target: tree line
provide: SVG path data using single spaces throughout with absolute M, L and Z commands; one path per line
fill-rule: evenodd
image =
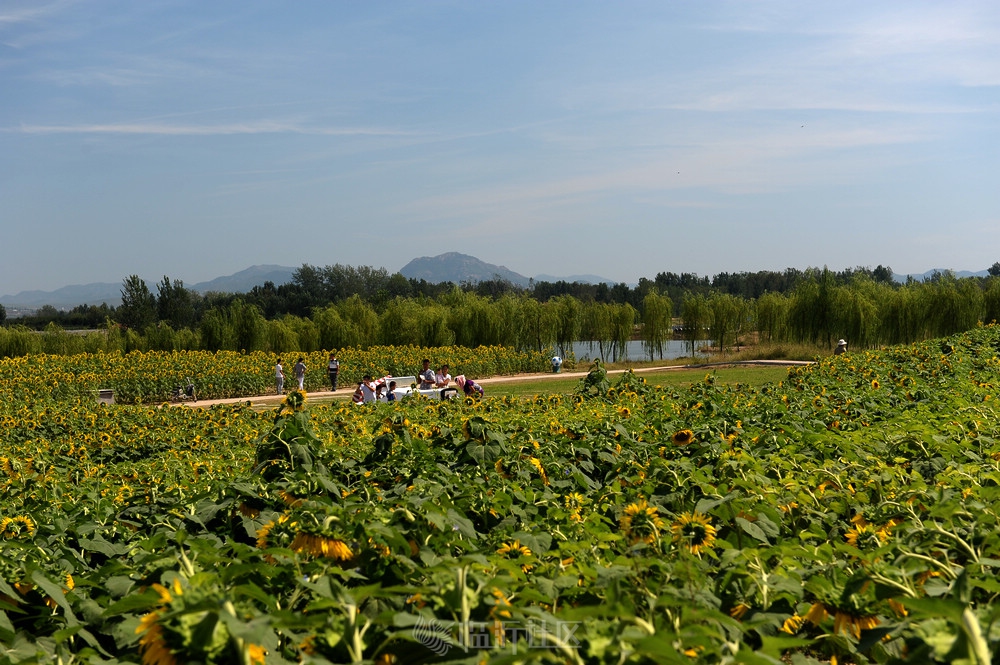
M 304 351 L 380 345 L 470 346 L 497 344 L 528 350 L 565 352 L 574 341 L 596 344 L 605 358 L 621 356 L 629 340 L 641 339 L 650 359 L 662 356 L 666 341 L 680 337 L 692 343 L 708 338 L 724 349 L 752 336 L 767 343 L 794 342 L 829 347 L 838 337 L 850 340 L 851 348 L 869 348 L 946 335 L 1000 318 L 1000 262 L 983 278 L 958 278 L 946 271 L 926 281 L 893 282 L 891 268 L 858 268 L 837 272 L 821 269 L 722 274 L 710 279 L 691 274 L 659 273 L 654 280 L 641 279 L 636 286 L 555 282 L 541 282 L 524 289 L 500 279 L 464 284 L 432 284 L 369 267 L 303 265 L 288 284 L 265 283 L 244 294 L 198 293 L 165 276 L 155 287 L 155 293 L 135 274 L 123 280 L 121 306 L 82 306 L 40 324 L 45 333 L 32 342 L 26 327 L 8 328 L 0 338 L 0 355 L 81 350 L 170 350 L 174 349 Z M 102 330 L 97 338 L 66 333 L 72 319 Z

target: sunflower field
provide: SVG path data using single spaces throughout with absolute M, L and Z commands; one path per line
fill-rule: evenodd
M 330 388 L 326 372 L 328 353 L 324 351 L 279 355 L 261 351 L 245 354 L 228 351 L 211 352 L 205 351 L 134 351 L 127 353 L 88 353 L 65 356 L 42 354 L 0 359 L 0 399 L 22 401 L 42 393 L 52 397 L 92 399 L 96 390 L 113 389 L 116 401 L 126 403 L 160 403 L 168 400 L 175 387 L 193 380 L 200 398 L 211 399 L 254 396 L 274 392 L 275 366 L 279 358 L 283 362 L 287 384 L 291 384 L 292 368 L 298 358 L 303 358 L 307 368 L 305 390 L 326 390 Z M 435 368 L 444 362 L 470 376 L 483 377 L 547 371 L 550 367 L 548 356 L 537 352 L 522 352 L 500 346 L 427 348 L 412 346 L 349 348 L 337 352 L 340 363 L 339 387 L 355 385 L 367 374 L 374 376 L 418 374 L 423 357 L 431 360 Z
M 711 375 L 690 388 L 661 388 L 629 373 L 613 385 L 598 364 L 574 394 L 439 402 L 416 398 L 395 404 L 310 406 L 307 394 L 294 391 L 270 414 L 238 404 L 199 409 L 96 403 L 88 394 L 94 380 L 86 372 L 44 371 L 52 358 L 27 358 L 30 371 L 4 373 L 0 410 L 0 661 L 15 663 L 424 663 L 429 662 L 686 663 L 990 663 L 999 652 L 1000 480 L 1000 328 L 989 326 L 951 337 L 878 352 L 849 353 L 790 371 L 786 380 L 758 388 L 716 385 Z M 88 367 L 91 357 L 67 357 L 70 367 Z M 252 375 L 252 356 L 231 360 Z

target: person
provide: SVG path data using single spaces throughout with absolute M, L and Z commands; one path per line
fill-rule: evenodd
M 336 391 L 337 389 L 339 370 L 339 362 L 335 353 L 330 353 L 327 369 L 332 391 Z
M 294 374 L 297 381 L 299 390 L 304 390 L 304 383 L 306 371 L 306 367 L 303 356 L 299 358 L 294 367 Z
M 467 379 L 463 374 L 456 377 L 455 382 L 467 397 L 472 397 L 481 398 L 484 393 L 483 387 L 470 379 Z
M 397 386 L 397 381 L 390 381 L 388 388 L 388 393 L 386 396 L 386 401 L 391 402 L 396 401 L 397 397 L 395 393 Z
M 386 383 L 387 379 L 385 378 L 374 380 L 371 375 L 366 375 L 364 378 L 360 388 L 363 394 L 363 400 L 366 404 L 375 401 L 379 401 L 379 388 L 382 388 Z
M 559 373 L 561 366 L 563 362 L 560 356 L 555 356 L 551 359 L 552 369 L 553 373 Z
M 277 394 L 282 394 L 283 390 L 284 380 L 285 377 L 283 371 L 282 363 L 280 357 L 277 361 L 275 369 L 276 386 L 276 390 Z
M 449 372 L 449 367 L 447 364 L 443 364 L 435 375 L 435 387 L 440 388 L 446 388 L 450 385 L 452 378 Z
M 421 390 L 427 390 L 435 388 L 436 378 L 434 371 L 430 369 L 430 360 L 425 358 L 422 362 L 422 369 L 418 376 L 419 382 L 418 388 Z
M 375 401 L 382 402 L 386 402 L 387 398 L 385 394 L 385 390 L 386 386 L 384 384 L 380 384 L 376 386 Z
M 847 351 L 847 342 L 843 339 L 839 339 L 837 346 L 834 351 L 834 355 L 841 355 Z
M 449 393 L 452 397 L 457 393 L 458 389 L 451 386 L 452 378 L 449 372 L 449 365 L 443 364 L 435 375 L 435 382 L 434 387 L 440 390 L 440 398 L 443 400 L 449 398 Z

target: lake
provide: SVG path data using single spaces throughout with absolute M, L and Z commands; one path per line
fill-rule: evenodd
M 578 362 L 589 361 L 600 358 L 604 362 L 612 362 L 610 351 L 608 353 L 608 358 L 603 358 L 597 343 L 575 342 L 572 346 L 572 352 Z M 667 360 L 685 357 L 690 357 L 689 343 L 682 340 L 669 340 L 664 345 L 663 357 L 655 356 L 653 360 Z M 616 361 L 621 362 L 626 360 L 637 361 L 648 360 L 650 356 L 644 351 L 642 340 L 633 340 L 627 343 L 626 352 L 626 358 L 619 357 Z M 711 340 L 699 340 L 696 344 L 696 349 L 712 345 Z M 696 354 L 696 358 L 704 360 L 705 356 L 702 354 Z

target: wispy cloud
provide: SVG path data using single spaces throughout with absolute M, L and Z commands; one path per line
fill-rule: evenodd
M 59 11 L 74 4 L 73 0 L 59 0 L 59 1 L 47 3 L 26 3 L 20 7 L 12 7 L 0 8 L 0 26 L 7 24 L 15 24 L 36 21 Z
M 72 124 L 68 125 L 46 125 L 28 124 L 0 129 L 0 131 L 27 134 L 100 134 L 194 136 L 272 134 L 292 134 L 334 136 L 411 136 L 411 133 L 393 129 L 356 127 L 311 127 L 280 122 L 259 121 L 252 122 L 203 125 L 187 125 L 147 123 Z

